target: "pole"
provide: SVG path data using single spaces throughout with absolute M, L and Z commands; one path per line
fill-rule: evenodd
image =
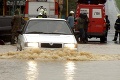
M 58 4 L 60 9 L 59 16 L 60 19 L 61 17 L 61 7 L 60 0 L 58 0 Z
M 61 9 L 59 13 L 59 18 L 61 18 Z M 60 9 L 60 0 L 58 0 L 58 3 Z
M 67 9 L 66 14 L 67 18 L 68 16 L 68 0 L 67 0 L 66 4 L 67 2 L 67 8 L 66 11 Z
M 6 7 L 6 0 L 3 0 L 3 16 L 5 16 L 5 13 L 6 9 L 5 11 Z

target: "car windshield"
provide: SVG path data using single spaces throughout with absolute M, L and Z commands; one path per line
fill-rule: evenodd
M 36 34 L 72 34 L 72 33 L 69 27 L 65 21 L 59 20 L 30 20 L 27 25 L 25 32 L 27 34 L 31 34 L 29 33 Z

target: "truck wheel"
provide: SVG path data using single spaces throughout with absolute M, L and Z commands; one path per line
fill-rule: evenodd
M 107 42 L 107 38 L 105 36 L 101 36 L 103 37 L 100 37 L 100 42 L 103 43 Z

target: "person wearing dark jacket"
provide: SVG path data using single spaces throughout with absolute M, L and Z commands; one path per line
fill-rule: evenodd
M 84 25 L 85 37 L 84 43 L 85 41 L 85 43 L 88 42 L 88 29 L 89 19 L 86 13 L 84 13 L 84 17 L 85 21 Z
M 80 14 L 79 18 L 77 20 L 77 30 L 78 28 L 80 35 L 79 33 L 80 41 L 80 42 L 79 41 L 79 39 L 78 41 L 77 39 L 78 43 L 83 43 L 85 42 L 85 30 L 84 29 L 85 25 L 85 21 L 84 14 Z
M 106 22 L 106 42 L 107 40 L 108 30 L 110 30 L 110 22 L 108 18 L 108 15 L 105 16 Z
M 114 27 L 116 31 L 115 30 L 115 35 L 113 41 L 117 41 L 118 34 L 119 36 L 119 44 L 120 42 L 120 14 L 117 15 L 118 18 L 115 23 Z
M 11 24 L 12 29 L 11 30 L 12 37 L 11 38 L 11 44 L 15 44 L 15 43 L 17 39 L 18 35 L 17 31 L 21 29 L 22 29 L 22 25 L 26 23 L 26 22 L 22 17 L 20 14 L 19 9 L 16 9 L 15 12 L 15 14 L 12 19 Z

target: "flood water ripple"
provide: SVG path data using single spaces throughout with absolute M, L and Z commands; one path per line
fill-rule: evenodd
M 41 60 L 63 60 L 78 61 L 89 61 L 104 60 L 120 60 L 120 54 L 97 54 L 86 52 L 78 52 L 73 50 L 65 49 L 55 50 L 51 50 L 45 49 L 47 50 L 43 49 L 26 49 L 28 50 L 21 51 L 9 52 L 2 54 L 0 54 L 0 59 L 12 59 L 10 58 L 14 59 L 12 58 L 17 59 L 26 59 Z

